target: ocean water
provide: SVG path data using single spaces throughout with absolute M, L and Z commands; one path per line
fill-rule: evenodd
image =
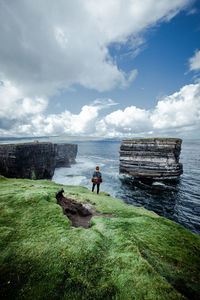
M 112 196 L 118 198 L 131 205 L 144 207 L 178 223 L 192 231 L 200 235 L 200 140 L 183 140 L 180 161 L 183 165 L 183 174 L 177 179 L 172 180 L 168 179 L 155 181 L 151 182 L 139 180 L 125 175 L 119 175 L 119 157 L 120 141 L 82 141 L 71 140 L 64 138 L 46 138 L 38 140 L 59 143 L 74 143 L 78 144 L 78 152 L 76 160 L 76 164 L 72 165 L 71 168 L 60 168 L 56 169 L 52 180 L 57 183 L 68 185 L 81 185 L 91 189 L 91 176 L 97 164 L 99 166 L 103 177 L 103 182 L 100 187 L 100 191 L 104 191 L 108 193 Z M 36 138 L 28 140 L 27 139 L 9 140 L 1 140 L 0 143 L 15 143 L 30 142 Z
M 172 179 L 159 180 L 151 182 L 139 180 L 125 175 L 119 175 L 119 157 L 120 141 L 104 141 L 72 141 L 78 144 L 78 153 L 76 161 L 77 163 L 69 168 L 62 168 L 56 169 L 52 179 L 54 182 L 69 185 L 81 185 L 91 189 L 91 176 L 97 164 L 99 166 L 103 177 L 103 182 L 99 189 L 108 193 L 112 196 L 118 198 L 131 205 L 144 207 L 155 212 L 184 226 L 195 233 L 200 234 L 200 140 L 187 140 L 183 141 L 180 162 L 182 162 L 184 171 L 180 178 Z

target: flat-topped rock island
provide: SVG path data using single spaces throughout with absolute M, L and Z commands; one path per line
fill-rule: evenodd
M 77 154 L 77 145 L 73 144 L 56 144 L 44 142 L 36 142 L 31 143 L 17 144 L 4 144 L 0 145 L 0 174 L 7 177 L 14 178 L 44 179 L 49 179 L 53 177 L 54 171 L 56 167 L 70 167 L 71 163 L 75 163 L 75 159 Z
M 135 177 L 146 178 L 166 178 L 180 176 L 183 172 L 183 168 L 181 163 L 179 163 L 179 157 L 181 150 L 182 139 L 177 138 L 145 138 L 141 139 L 126 139 L 122 141 L 120 148 L 120 170 L 119 170 L 121 174 L 127 174 Z

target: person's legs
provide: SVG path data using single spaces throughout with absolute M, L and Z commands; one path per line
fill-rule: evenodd
M 97 194 L 99 194 L 99 190 L 100 184 L 98 182 L 97 187 Z
M 92 191 L 93 192 L 94 192 L 95 184 L 93 182 Z

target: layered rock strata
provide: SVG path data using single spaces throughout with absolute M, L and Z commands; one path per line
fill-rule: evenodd
M 131 139 L 123 140 L 120 147 L 120 173 L 127 174 L 131 175 L 135 177 L 152 178 L 161 178 L 178 176 L 182 174 L 183 170 L 182 165 L 179 161 L 179 157 L 181 149 L 182 140 L 177 138 L 154 138 L 152 139 Z
M 69 167 L 72 162 L 74 164 L 77 153 L 77 145 L 71 144 L 62 144 L 42 143 L 34 142 L 36 143 L 12 144 L 6 144 L 0 145 L 0 174 L 7 177 L 16 178 L 43 179 L 49 179 L 53 176 L 55 168 L 58 167 L 65 166 Z

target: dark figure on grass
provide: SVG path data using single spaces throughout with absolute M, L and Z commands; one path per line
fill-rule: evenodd
M 94 172 L 91 180 L 93 184 L 92 188 L 92 192 L 94 192 L 95 187 L 97 184 L 97 194 L 99 194 L 100 183 L 102 182 L 102 176 L 100 170 L 99 172 L 99 167 L 97 166 L 95 171 Z

